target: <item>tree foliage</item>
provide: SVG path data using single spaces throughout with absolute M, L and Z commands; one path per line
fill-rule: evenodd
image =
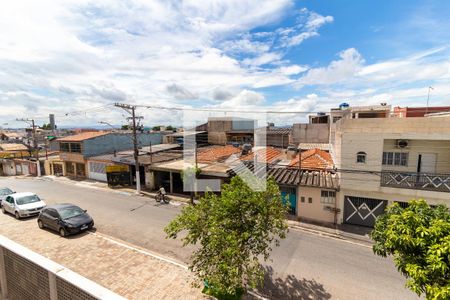
M 425 294 L 427 299 L 450 299 L 450 215 L 447 207 L 443 205 L 431 208 L 424 200 L 410 201 L 408 208 L 402 208 L 396 203 L 389 207 L 386 213 L 378 218 L 371 236 L 375 243 L 373 247 L 374 253 L 384 257 L 391 254 L 399 271 L 407 278 L 407 287 L 419 295 Z
M 165 228 L 168 237 L 176 239 L 180 232 L 186 230 L 188 234 L 182 238 L 183 245 L 194 244 L 200 244 L 199 248 L 193 253 L 190 268 L 201 280 L 205 280 L 217 290 L 232 295 L 246 287 L 254 287 L 262 281 L 264 274 L 259 258 L 268 259 L 273 245 L 279 245 L 279 240 L 286 237 L 287 229 L 285 217 L 287 209 L 282 203 L 279 188 L 273 179 L 268 179 L 265 191 L 256 192 L 249 188 L 242 179 L 236 176 L 231 180 L 230 184 L 224 184 L 220 197 L 208 191 L 196 206 L 188 206 L 183 209 L 182 213 Z

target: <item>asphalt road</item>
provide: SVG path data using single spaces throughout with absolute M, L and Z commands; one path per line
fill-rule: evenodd
M 391 259 L 384 259 L 374 255 L 370 247 L 292 229 L 285 240 L 281 241 L 281 246 L 274 248 L 272 259 L 268 264 L 264 292 L 278 299 L 417 299 L 418 297 L 405 288 L 405 280 L 397 271 Z M 97 231 L 187 263 L 194 247 L 182 247 L 180 240 L 166 240 L 163 228 L 180 212 L 181 206 L 160 204 L 149 198 L 129 194 L 49 180 L 0 177 L 0 186 L 10 187 L 18 192 L 32 191 L 42 197 L 47 204 L 70 202 L 87 209 L 95 221 Z

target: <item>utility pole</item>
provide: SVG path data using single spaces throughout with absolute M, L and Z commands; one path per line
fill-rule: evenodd
M 429 101 L 430 97 L 430 90 L 434 90 L 435 89 L 431 86 L 429 86 L 428 89 L 427 105 L 426 108 L 426 114 L 428 114 Z
M 132 116 L 126 119 L 133 121 L 132 122 L 133 143 L 134 151 L 135 168 L 136 172 L 136 193 L 139 194 L 141 193 L 140 177 L 139 162 L 139 151 L 138 147 L 137 130 L 137 126 L 136 119 L 141 119 L 144 117 L 137 117 L 135 114 L 136 106 L 125 104 L 117 103 L 113 104 L 117 107 L 121 108 L 128 112 L 128 113 Z
M 32 133 L 33 143 L 33 147 L 35 151 L 36 158 L 37 164 L 37 176 L 40 177 L 41 175 L 41 171 L 39 157 L 39 152 L 38 145 L 36 137 L 36 128 L 34 119 L 26 119 L 23 118 L 15 120 L 25 122 L 32 126 Z

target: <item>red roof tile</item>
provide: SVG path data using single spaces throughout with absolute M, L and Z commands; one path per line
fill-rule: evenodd
M 230 156 L 234 154 L 239 154 L 241 151 L 241 149 L 233 146 L 231 145 L 225 145 L 227 146 L 208 147 L 203 149 L 199 149 L 199 152 L 197 158 L 199 162 L 203 162 L 206 163 L 210 162 L 214 162 L 227 159 Z
M 93 138 L 109 134 L 109 132 L 106 132 L 98 131 L 96 132 L 84 132 L 79 134 L 68 136 L 61 138 L 58 139 L 58 141 L 67 142 L 78 142 Z
M 311 149 L 301 153 L 301 169 L 331 169 L 333 166 L 333 161 L 331 156 L 328 152 L 318 149 Z M 293 159 L 291 161 L 289 166 L 293 167 L 298 166 L 299 162 L 299 154 Z
M 241 160 L 248 161 L 252 160 L 253 162 L 255 154 L 257 154 L 257 159 L 259 160 L 257 161 L 270 163 L 273 162 L 283 154 L 282 150 L 272 147 L 265 147 L 267 148 L 257 150 L 242 157 L 241 156 Z M 265 158 L 264 155 L 264 149 L 265 151 Z

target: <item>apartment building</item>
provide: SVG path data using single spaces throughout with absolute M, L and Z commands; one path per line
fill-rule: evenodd
M 377 216 L 383 213 L 387 205 L 395 201 L 405 206 L 412 199 L 424 198 L 432 205 L 443 203 L 450 204 L 450 115 L 438 118 L 428 117 L 396 118 L 342 118 L 334 124 L 334 132 L 332 132 L 332 154 L 340 179 L 340 191 L 336 202 L 343 213 L 339 215 L 338 222 L 372 227 Z

